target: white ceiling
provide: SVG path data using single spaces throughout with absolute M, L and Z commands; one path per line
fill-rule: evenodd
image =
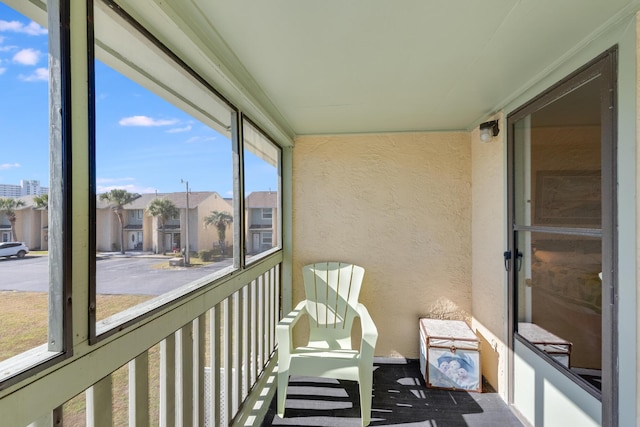
M 201 29 L 200 34 L 216 34 L 246 72 L 244 83 L 249 87 L 262 90 L 268 112 L 285 120 L 282 125 L 298 135 L 309 134 L 470 129 L 501 107 L 601 29 L 638 9 L 639 0 L 332 0 L 316 1 L 304 0 L 232 1 L 191 0 L 181 3 L 178 13 L 187 22 L 205 22 L 211 28 Z

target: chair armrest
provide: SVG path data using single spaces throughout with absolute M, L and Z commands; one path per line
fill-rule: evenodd
M 357 303 L 356 310 L 360 318 L 362 332 L 362 336 L 360 350 L 360 356 L 362 362 L 368 361 L 366 360 L 372 361 L 374 356 L 375 347 L 378 335 L 378 332 L 374 322 L 365 306 L 361 303 Z
M 306 307 L 306 300 L 303 300 L 286 316 L 280 320 L 276 327 L 276 336 L 278 343 L 278 350 L 281 355 L 289 355 L 293 350 L 293 329 L 295 325 L 300 319 L 302 316 L 307 314 Z

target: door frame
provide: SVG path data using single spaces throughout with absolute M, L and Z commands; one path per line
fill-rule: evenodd
M 517 241 L 517 231 L 536 231 L 534 226 L 523 227 L 516 224 L 515 213 L 515 155 L 514 151 L 515 137 L 514 126 L 517 121 L 538 110 L 595 77 L 600 76 L 608 83 L 608 91 L 601 91 L 601 136 L 602 188 L 602 282 L 603 286 L 602 299 L 602 387 L 600 393 L 596 393 L 575 375 L 552 364 L 559 372 L 599 399 L 602 405 L 602 426 L 618 426 L 618 336 L 617 233 L 617 155 L 617 69 L 618 48 L 614 46 L 527 103 L 508 114 L 507 119 L 507 237 L 509 254 L 518 254 Z M 508 402 L 514 404 L 514 345 L 516 340 L 538 354 L 538 350 L 516 332 L 517 286 L 517 256 L 512 256 L 504 261 L 508 269 L 508 345 L 509 349 L 508 390 Z

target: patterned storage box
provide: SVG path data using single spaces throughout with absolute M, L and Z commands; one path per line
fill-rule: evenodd
M 420 366 L 422 374 L 428 387 L 482 392 L 480 361 L 479 340 L 464 321 L 445 320 L 421 318 L 419 326 L 420 332 Z

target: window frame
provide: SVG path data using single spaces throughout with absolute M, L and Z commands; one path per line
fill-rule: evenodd
M 243 130 L 245 122 L 257 132 L 278 150 L 277 167 L 276 171 L 278 178 L 277 186 L 276 229 L 280 231 L 277 234 L 277 240 L 271 249 L 257 254 L 247 260 L 247 252 L 246 247 L 248 243 L 245 239 L 252 234 L 248 230 L 245 232 L 242 226 L 242 232 L 239 236 L 241 239 L 242 267 L 244 268 L 258 262 L 262 259 L 276 252 L 283 250 L 283 238 L 282 234 L 283 224 L 283 216 L 282 209 L 284 197 L 282 179 L 284 154 L 282 146 L 276 143 L 274 139 L 267 133 L 256 123 L 244 115 L 242 115 L 242 122 L 238 125 L 240 130 Z M 240 144 L 239 149 L 240 156 L 239 157 L 241 168 L 241 175 L 242 193 L 244 196 L 244 137 L 242 134 L 239 140 Z M 240 207 L 242 211 L 243 225 L 245 222 L 245 218 L 248 214 L 245 208 L 245 197 L 242 197 L 242 203 Z M 262 237 L 260 239 L 262 245 Z
M 0 382 L 1 391 L 73 356 L 72 307 L 71 291 L 72 287 L 71 275 L 72 245 L 72 192 L 70 186 L 65 184 L 72 182 L 72 153 L 71 68 L 71 35 L 70 31 L 71 11 L 71 0 L 48 0 L 46 11 L 48 25 L 49 79 L 48 89 L 49 97 L 49 150 L 50 154 L 49 217 L 49 225 L 57 225 L 49 229 L 49 280 L 50 284 L 48 308 L 48 342 L 9 359 L 7 366 L 1 369 L 8 372 Z M 1 366 L 8 361 L 0 361 Z
M 98 330 L 96 318 L 96 202 L 97 198 L 96 171 L 95 102 L 95 40 L 93 26 L 95 22 L 92 15 L 89 21 L 90 35 L 88 42 L 89 56 L 88 61 L 90 96 L 90 160 L 89 211 L 90 215 L 89 244 L 89 345 L 96 344 L 150 317 L 172 305 L 179 304 L 184 299 L 208 286 L 214 286 L 218 281 L 240 272 L 246 268 L 244 253 L 244 196 L 244 180 L 243 159 L 244 141 L 242 137 L 243 122 L 248 122 L 277 148 L 279 159 L 278 174 L 279 188 L 281 188 L 281 177 L 283 148 L 278 144 L 228 100 L 215 88 L 130 15 L 113 0 L 86 0 L 89 2 L 100 1 L 115 12 L 125 23 L 129 25 L 165 56 L 174 65 L 178 66 L 213 96 L 226 106 L 230 112 L 230 128 L 233 160 L 234 202 L 234 258 L 233 265 L 207 277 L 207 281 L 197 280 L 164 294 L 161 303 L 143 303 L 125 310 L 117 315 L 123 321 L 115 321 L 108 329 Z M 268 252 L 269 255 L 282 250 L 282 244 Z M 281 196 L 277 203 L 282 204 Z M 179 214 L 175 219 L 180 220 Z

